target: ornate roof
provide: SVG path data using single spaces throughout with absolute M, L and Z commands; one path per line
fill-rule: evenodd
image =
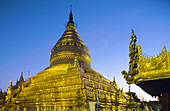
M 50 63 L 50 67 L 53 66 L 55 66 L 61 64 L 73 64 L 74 62 L 75 57 L 77 58 L 81 65 L 85 66 L 86 67 L 91 67 L 90 51 L 89 50 L 85 45 L 84 43 L 77 32 L 74 24 L 72 11 L 70 11 L 69 20 L 65 31 L 54 47 L 52 48 L 51 52 Z
M 142 50 L 140 45 L 137 46 L 136 43 L 136 35 L 134 35 L 134 31 L 132 29 L 132 34 L 131 38 L 130 47 L 129 46 L 130 51 L 129 55 L 130 59 L 129 66 L 129 70 L 128 72 L 124 71 L 122 71 L 122 73 L 128 84 L 130 84 L 134 83 L 139 86 L 145 91 L 151 95 L 154 96 L 158 96 L 164 92 L 168 92 L 170 91 L 170 87 L 168 86 L 170 83 L 170 52 L 167 51 L 165 47 L 163 48 L 162 52 L 157 55 L 158 56 L 148 57 L 143 54 L 142 55 Z

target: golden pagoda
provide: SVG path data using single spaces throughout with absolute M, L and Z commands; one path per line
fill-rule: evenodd
M 111 82 L 93 69 L 92 70 L 91 63 L 90 52 L 88 48 L 87 48 L 77 32 L 74 24 L 73 19 L 72 11 L 70 11 L 69 20 L 66 29 L 64 33 L 52 49 L 51 52 L 50 62 L 50 66 L 44 70 L 40 72 L 34 76 L 30 77 L 27 81 L 24 81 L 22 73 L 20 79 L 16 85 L 12 85 L 12 82 L 10 82 L 10 85 L 6 94 L 5 100 L 0 105 L 1 110 L 36 111 L 47 111 L 45 110 L 52 111 L 85 111 L 114 110 L 124 110 L 128 101 L 130 97 L 121 89 L 117 86 L 115 79 Z

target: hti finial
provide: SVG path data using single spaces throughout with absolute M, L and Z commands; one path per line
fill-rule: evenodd
M 69 18 L 69 22 L 73 22 L 73 18 L 72 11 L 72 5 L 70 5 L 70 13 Z
M 72 5 L 70 5 L 70 11 L 72 11 Z

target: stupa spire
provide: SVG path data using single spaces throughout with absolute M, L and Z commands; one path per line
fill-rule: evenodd
M 72 8 L 70 10 L 69 21 L 68 21 L 66 29 L 62 36 L 58 41 L 51 51 L 50 66 L 54 66 L 63 64 L 63 65 L 75 63 L 77 62 L 74 62 L 75 58 L 75 56 L 77 56 L 79 65 L 81 64 L 83 67 L 88 66 L 86 67 L 91 67 L 91 63 L 90 52 L 88 48 L 85 45 L 81 38 L 76 30 L 73 20 L 72 7 L 73 6 L 69 6 Z
M 73 18 L 72 9 L 72 5 L 70 5 L 70 12 L 69 19 L 69 23 L 73 23 Z

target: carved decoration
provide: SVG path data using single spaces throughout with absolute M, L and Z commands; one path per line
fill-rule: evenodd
M 156 80 L 161 79 L 170 78 L 170 52 L 167 52 L 166 47 L 163 48 L 161 54 L 160 52 L 157 56 L 149 57 L 148 57 L 142 54 L 142 50 L 140 45 L 136 46 L 136 35 L 135 37 L 134 32 L 132 29 L 132 34 L 131 39 L 132 39 L 130 43 L 129 49 L 130 49 L 129 57 L 130 57 L 129 67 L 129 71 L 128 72 L 124 71 L 122 71 L 122 75 L 123 74 L 125 79 L 126 79 L 128 84 L 137 83 L 141 82 L 142 81 Z
M 134 77 L 137 73 L 138 75 L 138 68 L 137 63 L 138 65 L 138 58 L 139 60 L 138 55 L 138 49 L 136 45 L 136 40 L 137 42 L 136 37 L 136 35 L 134 35 L 134 31 L 132 29 L 132 33 L 131 40 L 129 48 L 130 50 L 128 51 L 130 51 L 129 55 L 130 59 L 129 65 L 129 69 L 128 74 L 126 71 L 122 71 L 122 75 L 123 74 L 125 79 L 127 80 L 129 84 L 132 83 L 133 83 L 134 79 Z

